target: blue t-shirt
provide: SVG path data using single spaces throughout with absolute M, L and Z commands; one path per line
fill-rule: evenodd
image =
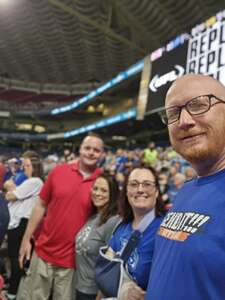
M 161 217 L 156 217 L 149 225 L 142 235 L 137 247 L 134 250 L 128 260 L 128 271 L 132 277 L 142 289 L 146 290 L 148 282 L 148 279 L 151 267 L 155 238 L 156 232 L 158 229 L 163 218 Z M 120 253 L 125 246 L 130 237 L 133 230 L 131 223 L 122 223 L 118 228 L 109 242 L 110 247 L 117 253 Z
M 119 172 L 123 173 L 125 170 L 125 165 L 128 161 L 128 157 L 124 156 L 118 156 L 116 159 L 116 171 Z
M 145 299 L 150 300 L 225 300 L 225 169 L 216 174 L 209 176 L 195 179 L 185 184 L 178 193 L 173 207 L 166 216 L 161 225 L 156 238 L 154 257 L 147 293 Z

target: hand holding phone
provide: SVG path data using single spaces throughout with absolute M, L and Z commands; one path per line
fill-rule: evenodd
M 23 269 L 26 274 L 28 270 L 30 265 L 30 260 L 29 260 L 25 258 L 23 264 Z

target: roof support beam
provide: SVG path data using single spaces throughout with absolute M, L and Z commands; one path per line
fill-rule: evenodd
M 124 5 L 122 2 L 123 1 L 117 1 L 113 4 L 116 5 L 116 10 L 118 14 L 122 19 L 124 23 L 126 23 L 127 26 L 131 26 L 129 25 L 132 24 L 132 28 L 136 34 L 137 38 L 141 36 L 140 41 L 145 44 L 141 45 L 146 49 L 145 54 L 148 53 L 148 46 L 149 36 L 151 36 L 151 46 L 154 46 L 156 49 L 161 46 L 156 36 L 154 36 L 152 32 L 150 35 L 150 32 L 146 30 L 146 29 L 140 22 L 137 17 L 133 16 L 129 11 Z
M 145 50 L 129 40 L 118 34 L 109 28 L 97 22 L 82 14 L 70 7 L 57 0 L 48 0 L 48 2 L 56 7 L 69 14 L 78 18 L 83 22 L 95 28 L 114 39 L 125 45 L 129 47 L 137 50 L 140 54 L 145 55 L 146 51 Z

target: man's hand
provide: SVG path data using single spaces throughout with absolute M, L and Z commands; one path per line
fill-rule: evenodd
M 145 291 L 138 286 L 138 285 L 133 282 L 127 282 L 123 284 L 121 292 L 118 299 L 121 300 L 144 300 L 145 292 Z
M 143 290 L 139 287 L 136 285 L 132 285 L 134 286 L 130 286 L 127 292 L 127 299 L 132 300 L 144 300 L 144 296 L 145 294 L 144 290 Z
M 24 265 L 24 263 L 26 260 L 30 260 L 31 258 L 32 245 L 30 240 L 28 239 L 23 239 L 20 247 L 19 256 L 19 264 L 21 269 L 23 269 Z
M 19 255 L 19 263 L 21 268 L 23 268 L 23 263 L 24 265 L 25 260 L 30 260 L 31 256 L 32 246 L 31 241 L 33 234 L 37 228 L 43 217 L 45 213 L 46 209 L 46 207 L 41 199 L 38 199 L 38 200 L 33 210 L 30 218 L 24 235 L 22 241 L 20 248 Z

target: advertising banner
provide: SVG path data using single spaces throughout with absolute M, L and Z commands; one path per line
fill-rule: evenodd
M 165 53 L 158 59 L 152 62 L 152 68 L 151 77 L 149 85 L 149 90 L 147 111 L 158 110 L 164 106 L 165 97 L 168 90 L 173 81 L 177 78 L 185 74 L 193 73 L 198 74 L 203 74 L 211 76 L 219 80 L 225 85 L 225 13 L 218 13 L 217 17 L 212 17 L 206 22 L 195 28 L 198 30 L 192 30 L 189 39 L 180 46 Z

